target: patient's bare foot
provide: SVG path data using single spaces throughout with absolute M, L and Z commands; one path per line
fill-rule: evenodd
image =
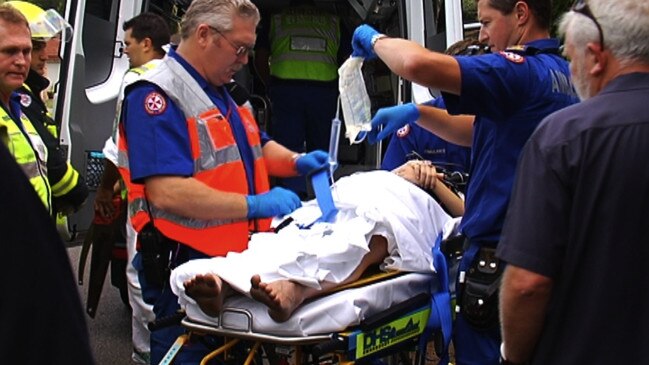
M 285 280 L 281 280 L 270 283 L 262 283 L 259 275 L 254 275 L 251 279 L 251 287 L 250 294 L 256 300 L 263 303 L 269 307 L 268 313 L 272 319 L 278 322 L 283 322 L 287 320 L 294 311 L 306 298 L 305 291 L 305 287 L 292 281 Z
M 212 274 L 199 274 L 184 282 L 185 292 L 196 301 L 202 311 L 208 315 L 214 317 L 218 316 L 223 304 L 223 300 L 227 289 L 227 284 L 224 284 L 218 275 Z

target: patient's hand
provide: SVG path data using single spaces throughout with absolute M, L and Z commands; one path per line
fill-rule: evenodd
M 427 190 L 432 190 L 435 186 L 436 182 L 439 177 L 434 165 L 430 161 L 412 160 L 405 163 L 391 172 Z

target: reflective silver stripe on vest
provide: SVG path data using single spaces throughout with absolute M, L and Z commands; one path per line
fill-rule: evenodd
M 127 169 L 129 169 L 129 163 L 128 156 L 126 152 L 121 150 L 118 150 L 118 156 L 117 154 L 118 160 L 118 166 Z
M 240 157 L 238 147 L 235 145 L 228 146 L 224 148 L 218 149 L 214 147 L 215 145 L 210 135 L 205 121 L 201 119 L 197 119 L 197 126 L 200 149 L 200 155 L 195 162 L 194 169 L 195 173 L 205 170 L 212 169 L 222 164 L 232 162 L 239 161 Z
M 261 145 L 258 144 L 256 145 L 251 146 L 252 153 L 255 160 L 259 159 L 263 157 L 263 153 Z
M 205 229 L 233 223 L 247 221 L 247 219 L 222 219 L 204 220 L 189 218 L 169 213 L 169 212 L 159 209 L 152 205 L 148 204 L 144 198 L 139 198 L 128 203 L 129 216 L 132 216 L 141 211 L 149 213 L 148 207 L 150 206 L 150 214 L 156 219 L 164 219 L 189 228 L 196 229 Z
M 27 141 L 32 149 L 35 156 L 35 161 L 28 162 L 22 161 L 19 162 L 21 167 L 30 179 L 38 177 L 47 178 L 47 166 L 48 150 L 41 138 L 27 117 L 21 111 L 21 116 L 20 116 L 25 132 L 24 134 L 11 118 L 7 116 L 9 119 L 14 125 L 16 129 L 8 133 L 10 140 L 16 139 L 15 135 L 21 136 L 27 139 Z
M 330 64 L 336 62 L 336 58 L 326 54 L 306 53 L 285 53 L 278 56 L 273 56 L 273 62 L 288 61 L 293 61 L 316 62 L 322 62 Z
M 20 166 L 29 179 L 40 177 L 42 177 L 41 173 L 41 169 L 39 169 L 39 162 L 37 161 L 33 161 L 35 162 L 22 163 Z
M 312 52 L 325 52 L 326 50 L 327 43 L 326 39 L 311 37 L 295 36 L 291 36 L 290 41 L 290 49 L 295 51 Z
M 181 109 L 185 117 L 195 117 L 211 109 L 215 108 L 208 95 L 202 89 L 196 80 L 174 59 L 170 57 L 165 57 L 161 63 L 154 69 L 142 75 L 142 80 L 146 80 L 159 86 L 174 103 L 177 107 Z

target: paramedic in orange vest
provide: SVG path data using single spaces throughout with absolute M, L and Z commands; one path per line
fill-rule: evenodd
M 249 110 L 237 106 L 224 86 L 248 61 L 249 53 L 256 41 L 255 29 L 259 21 L 259 10 L 248 0 L 193 0 L 180 25 L 181 41 L 177 48 L 171 50 L 158 67 L 143 74 L 139 80 L 126 88 L 119 130 L 119 169 L 128 185 L 129 215 L 138 236 L 139 251 L 133 264 L 139 269 L 144 299 L 153 304 L 156 320 L 171 315 L 179 309 L 177 298 L 170 290 L 168 280 L 169 269 L 189 260 L 241 251 L 246 248 L 250 232 L 269 230 L 271 217 L 290 213 L 302 204 L 295 193 L 279 187 L 270 189 L 268 175 L 283 177 L 304 175 L 328 166 L 328 154 L 322 150 L 303 155 L 290 151 L 260 132 Z M 177 325 L 153 330 L 151 334 L 151 363 L 158 363 L 184 329 Z M 204 344 L 197 343 L 179 353 L 175 362 L 196 361 L 208 351 Z

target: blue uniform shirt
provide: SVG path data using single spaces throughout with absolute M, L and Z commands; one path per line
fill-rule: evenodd
M 174 104 L 157 85 L 146 82 L 140 82 L 133 85 L 128 91 L 123 104 L 124 122 L 125 129 L 128 140 L 129 166 L 131 178 L 134 183 L 141 183 L 145 178 L 159 175 L 192 176 L 194 172 L 194 162 L 192 158 L 189 136 L 185 117 L 179 107 Z M 213 87 L 186 61 L 172 49 L 168 54 L 181 64 L 192 76 L 206 93 L 210 99 L 229 119 L 233 132 L 247 175 L 249 191 L 254 191 L 254 160 L 252 152 L 247 140 L 247 136 L 234 102 L 224 87 Z M 164 109 L 154 115 L 148 113 L 143 106 L 148 96 L 153 93 L 159 93 L 165 98 Z M 269 141 L 269 137 L 262 132 L 262 145 Z
M 442 94 L 450 114 L 476 114 L 472 145 L 473 157 L 461 229 L 472 242 L 485 242 L 494 244 L 499 241 L 513 183 L 516 165 L 522 147 L 541 120 L 549 114 L 578 101 L 571 83 L 568 63 L 557 54 L 541 53 L 536 55 L 505 51 L 481 56 L 458 56 L 462 79 L 461 95 Z M 542 50 L 559 48 L 559 42 L 555 39 L 543 39 L 528 43 L 526 46 Z
M 20 122 L 21 110 L 21 104 L 20 102 L 21 98 L 21 94 L 17 93 L 15 91 L 11 93 L 9 100 L 9 110 L 7 110 L 7 114 L 15 121 L 19 122 L 19 125 L 22 126 L 22 123 Z
M 8 108 L 3 107 L 8 116 L 10 117 L 22 132 L 30 146 L 35 150 L 32 141 L 29 137 L 23 124 L 21 118 L 22 113 L 21 104 L 21 94 L 14 91 L 10 95 Z
M 382 162 L 381 168 L 385 170 L 392 170 L 400 166 L 409 160 L 414 159 L 414 156 L 411 156 L 413 151 L 425 159 L 431 161 L 434 165 L 442 167 L 452 171 L 469 172 L 471 148 L 461 146 L 448 142 L 429 131 L 414 123 L 398 130 L 392 137 L 389 143 Z M 444 109 L 445 105 L 442 97 L 439 97 L 424 104 Z

